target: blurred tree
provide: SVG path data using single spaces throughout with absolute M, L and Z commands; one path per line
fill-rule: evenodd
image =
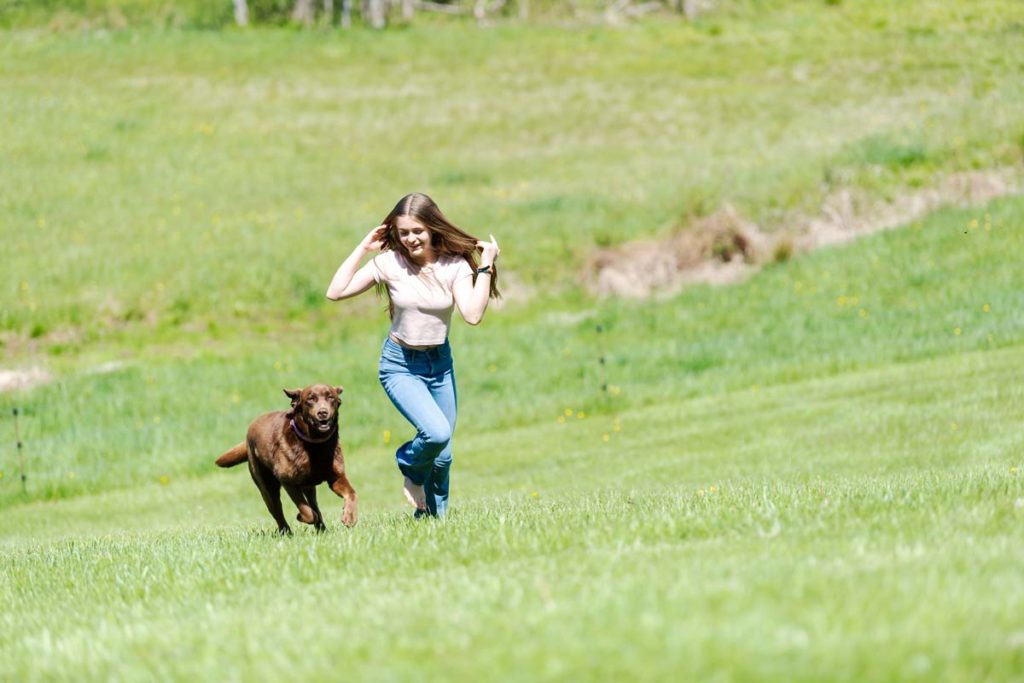
M 308 26 L 313 24 L 315 16 L 314 0 L 296 0 L 291 15 L 292 21 Z
M 480 26 L 489 24 L 489 19 L 505 10 L 509 0 L 390 0 L 360 0 L 359 11 L 365 23 L 376 29 L 385 29 L 392 10 L 400 8 L 402 21 L 411 23 L 417 10 L 456 15 L 471 14 Z M 617 23 L 653 12 L 666 10 L 682 14 L 690 21 L 716 6 L 715 0 L 603 0 L 595 10 L 603 6 L 604 20 L 609 23 Z M 307 26 L 313 25 L 317 21 L 318 7 L 317 0 L 279 0 L 273 13 L 285 14 L 293 22 Z M 266 18 L 259 2 L 255 6 L 256 15 L 251 14 L 249 0 L 232 0 L 235 24 L 245 26 L 254 20 L 258 22 Z M 322 0 L 320 21 L 330 26 L 334 18 L 334 0 Z M 344 29 L 352 26 L 352 0 L 342 0 L 340 22 Z M 520 21 L 528 20 L 530 15 L 530 0 L 515 0 L 516 12 Z M 567 0 L 575 16 L 579 16 L 582 10 L 575 0 Z
M 238 26 L 244 26 L 248 25 L 249 20 L 248 5 L 246 0 L 233 0 L 235 21 Z
M 374 29 L 381 29 L 385 27 L 388 4 L 387 0 L 365 0 L 363 16 L 370 24 Z

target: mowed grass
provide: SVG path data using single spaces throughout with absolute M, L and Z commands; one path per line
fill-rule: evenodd
M 466 436 L 454 486 L 457 504 L 448 521 L 417 523 L 396 508 L 398 478 L 374 480 L 360 461 L 354 466 L 365 502 L 363 521 L 352 531 L 338 527 L 339 504 L 327 503 L 333 531 L 321 536 L 303 530 L 292 539 L 274 538 L 255 489 L 241 470 L 197 479 L 9 508 L 3 518 L 1 672 L 10 679 L 196 677 L 233 680 L 347 676 L 378 679 L 477 680 L 484 676 L 512 680 L 719 678 L 807 680 L 1013 680 L 1022 670 L 1024 480 L 1019 468 L 1021 386 L 1010 379 L 1024 357 L 1019 348 L 975 353 L 627 411 L 605 426 L 592 419 Z M 608 442 L 594 436 L 607 428 Z

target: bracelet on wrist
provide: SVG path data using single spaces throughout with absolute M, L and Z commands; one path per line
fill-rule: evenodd
M 476 274 L 491 274 L 492 265 L 485 265 L 476 269 Z

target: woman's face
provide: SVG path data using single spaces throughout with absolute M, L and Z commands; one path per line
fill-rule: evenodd
M 395 223 L 399 240 L 409 256 L 416 261 L 422 261 L 432 256 L 431 241 L 431 234 L 428 228 L 414 218 L 407 216 L 398 216 Z

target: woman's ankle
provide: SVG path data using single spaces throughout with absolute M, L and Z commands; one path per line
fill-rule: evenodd
M 403 490 L 405 497 L 410 504 L 418 510 L 426 510 L 426 497 L 423 484 L 415 484 L 407 475 L 404 479 Z

